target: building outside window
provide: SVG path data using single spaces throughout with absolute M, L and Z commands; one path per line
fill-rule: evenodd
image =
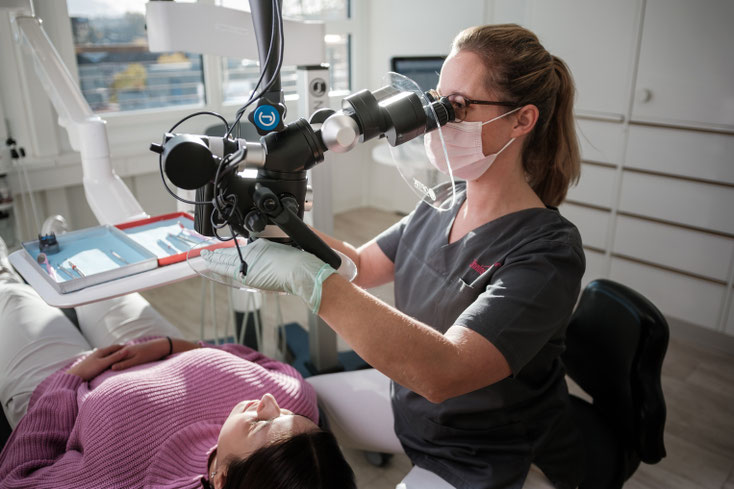
M 242 103 L 248 98 L 256 83 L 259 76 L 259 66 L 257 60 L 226 58 L 222 59 L 223 80 L 223 99 L 225 103 Z M 295 20 L 311 20 L 328 22 L 348 20 L 350 16 L 349 0 L 283 0 L 282 11 L 284 17 Z M 350 90 L 350 34 L 327 34 L 325 38 L 326 50 L 326 61 L 330 66 L 330 90 Z M 281 83 L 285 95 L 295 94 L 297 90 L 296 83 L 297 75 L 295 66 L 282 66 L 281 71 Z M 231 8 L 241 8 L 249 3 L 245 0 L 219 0 L 220 5 Z
M 67 4 L 71 21 L 81 90 L 93 110 L 99 113 L 116 112 L 187 105 L 204 105 L 205 96 L 201 55 L 181 52 L 163 53 L 151 53 L 148 49 L 145 27 L 145 0 L 68 0 Z
M 148 49 L 145 27 L 145 0 L 67 0 L 82 93 L 95 113 L 106 113 L 185 106 L 202 106 L 207 103 L 204 81 L 203 60 L 201 55 L 183 52 L 151 53 Z M 221 68 L 222 72 L 221 101 L 226 104 L 241 103 L 248 98 L 259 77 L 259 66 L 257 60 L 222 58 Z M 334 22 L 350 19 L 350 0 L 283 0 L 283 15 L 290 19 Z M 350 90 L 350 34 L 327 34 L 325 38 L 327 62 L 330 66 L 331 90 Z M 296 94 L 296 66 L 284 66 L 281 71 L 282 87 L 286 95 Z M 219 4 L 232 8 L 240 8 L 248 0 L 221 0 Z

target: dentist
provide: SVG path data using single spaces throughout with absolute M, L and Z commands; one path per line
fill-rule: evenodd
M 443 128 L 453 173 L 467 182 L 458 186 L 458 204 L 448 212 L 439 212 L 422 202 L 404 219 L 359 248 L 322 235 L 329 245 L 351 257 L 359 271 L 352 284 L 314 256 L 287 246 L 259 239 L 244 249 L 249 274 L 241 279 L 250 286 L 300 295 L 361 357 L 390 380 L 391 412 L 386 418 L 354 410 L 369 403 L 349 398 L 326 405 L 328 416 L 338 418 L 346 410 L 363 425 L 387 426 L 396 435 L 392 445 L 404 450 L 418 468 L 434 475 L 446 488 L 521 488 L 532 462 L 538 466 L 558 488 L 576 487 L 583 476 L 583 456 L 579 434 L 570 416 L 568 392 L 561 360 L 566 327 L 579 292 L 586 264 L 579 231 L 556 210 L 571 184 L 578 180 L 580 161 L 573 116 L 574 83 L 565 62 L 547 52 L 533 33 L 517 25 L 489 25 L 470 28 L 458 34 L 443 67 L 436 92 L 452 101 L 458 119 Z M 237 273 L 237 257 L 221 251 L 207 255 L 211 267 L 223 273 Z M 395 309 L 363 289 L 395 281 Z M 446 163 L 429 133 L 425 144 L 435 166 L 446 172 Z

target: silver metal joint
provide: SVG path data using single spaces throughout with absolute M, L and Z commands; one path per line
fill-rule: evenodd
M 313 206 L 313 188 L 309 185 L 308 184 L 304 203 L 304 212 L 308 212 L 312 210 Z
M 322 139 L 327 148 L 332 151 L 339 153 L 343 153 L 348 151 L 355 147 L 360 137 L 359 127 L 354 119 L 347 115 L 339 112 L 332 115 L 325 120 L 321 128 Z
M 247 151 L 244 164 L 245 168 L 253 168 L 251 167 L 261 168 L 265 165 L 266 157 L 266 151 L 264 147 L 261 143 L 255 142 L 247 142 L 245 143 Z

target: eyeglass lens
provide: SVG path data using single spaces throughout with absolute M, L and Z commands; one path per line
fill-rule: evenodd
M 465 99 L 461 95 L 453 94 L 447 97 L 452 105 L 454 110 L 455 116 L 455 121 L 459 122 L 465 117 L 467 109 L 467 104 Z M 428 91 L 430 96 L 434 97 L 437 100 L 442 98 L 439 92 L 435 88 Z

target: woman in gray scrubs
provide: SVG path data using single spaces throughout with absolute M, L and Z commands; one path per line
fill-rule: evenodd
M 565 197 L 569 185 L 578 179 L 580 162 L 573 118 L 574 85 L 565 63 L 545 50 L 533 33 L 514 24 L 470 28 L 458 34 L 442 69 L 437 93 L 452 100 L 458 120 L 443 129 L 453 173 L 467 182 L 459 186 L 459 204 L 448 212 L 439 212 L 424 204 L 376 238 L 358 249 L 325 236 L 329 244 L 352 258 L 360 272 L 351 284 L 312 255 L 260 239 L 246 248 L 248 265 L 247 285 L 299 294 L 363 359 L 392 380 L 391 396 L 395 434 L 415 465 L 436 474 L 455 488 L 521 488 L 532 462 L 542 469 L 556 487 L 575 487 L 580 481 L 583 462 L 579 437 L 569 416 L 568 393 L 560 356 L 564 348 L 565 329 L 579 292 L 585 263 L 579 232 L 555 208 Z M 362 290 L 394 280 L 396 309 Z M 441 157 L 433 155 L 433 162 L 442 169 Z

